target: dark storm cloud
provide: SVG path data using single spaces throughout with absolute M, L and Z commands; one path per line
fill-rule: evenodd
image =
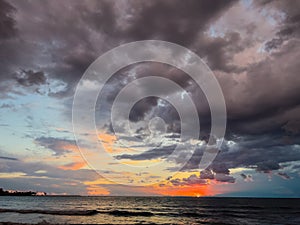
M 152 38 L 173 42 L 187 46 L 193 43 L 200 31 L 206 29 L 209 23 L 220 16 L 223 11 L 230 6 L 231 6 L 234 1 L 215 1 L 213 2 L 208 0 L 200 1 L 188 0 L 183 2 L 179 0 L 175 1 L 159 1 L 155 0 L 155 1 L 144 2 L 142 6 L 136 5 L 137 7 L 138 15 L 132 18 L 131 24 L 126 32 L 133 40 L 154 39 Z M 138 3 L 136 0 L 135 4 Z
M 182 71 L 165 64 L 153 62 L 144 62 L 126 67 L 121 70 L 106 83 L 109 84 L 105 86 L 101 96 L 99 100 L 99 105 L 105 101 L 111 105 L 119 92 L 123 88 L 129 83 L 133 80 L 137 78 L 141 78 L 149 76 L 158 76 L 170 79 L 179 85 L 184 88 L 189 86 L 192 81 L 189 76 Z M 164 100 L 157 97 L 147 97 L 137 102 L 131 110 L 129 117 L 130 121 L 137 122 L 143 120 L 146 115 L 154 109 L 157 116 L 161 116 L 165 121 L 171 127 L 174 120 L 180 120 L 177 112 L 171 104 Z M 157 83 L 156 87 L 151 87 L 149 84 L 147 87 L 139 88 L 135 89 L 135 93 L 132 93 L 135 95 L 140 92 L 143 93 L 148 89 L 156 88 L 158 84 Z M 165 96 L 172 93 L 171 91 L 166 88 L 161 88 L 161 94 Z
M 300 15 L 299 11 L 300 5 L 298 1 L 293 1 L 287 0 L 289 1 L 276 1 L 270 2 L 265 6 L 272 7 L 279 9 L 284 13 L 285 13 L 285 18 L 280 26 L 280 28 L 275 37 L 271 40 L 267 42 L 265 46 L 267 51 L 278 49 L 283 43 L 283 42 L 293 38 L 299 38 L 300 36 Z
M 281 130 L 283 126 L 291 120 L 294 122 L 298 120 L 296 115 L 292 116 L 286 115 L 298 105 L 299 101 L 299 97 L 298 93 L 299 87 L 299 83 L 297 73 L 299 69 L 298 63 L 296 59 L 299 57 L 298 41 L 292 40 L 287 43 L 277 52 L 272 53 L 268 58 L 259 62 L 250 64 L 246 70 L 246 77 L 240 81 L 234 81 L 231 74 L 227 74 L 221 77 L 218 77 L 224 92 L 228 110 L 229 124 L 229 131 L 245 133 L 261 133 L 273 131 L 274 129 Z M 224 54 L 219 54 L 215 52 L 222 49 L 222 44 L 215 49 L 211 49 L 210 54 L 215 54 L 219 57 L 224 56 L 227 60 L 231 58 L 225 56 L 232 56 L 226 47 L 232 46 L 234 53 L 239 51 L 243 48 L 240 42 L 240 38 L 238 34 L 234 34 L 230 43 L 225 45 Z M 190 91 L 192 93 L 194 101 L 198 103 L 199 113 L 205 115 L 209 114 L 208 106 L 204 100 L 202 100 L 203 93 L 197 94 L 199 91 L 192 89 L 193 85 L 189 85 Z M 243 70 L 246 68 L 240 68 L 237 70 L 228 70 L 223 67 L 222 69 L 215 67 L 215 69 L 219 69 L 224 72 Z M 279 66 L 287 60 L 290 66 L 284 68 Z M 226 35 L 225 38 L 216 38 L 215 41 L 219 40 L 225 44 L 227 39 Z M 186 83 L 187 79 L 181 75 L 179 82 Z M 141 110 L 141 114 L 137 111 L 136 115 L 144 115 L 146 110 Z M 149 111 L 151 108 L 148 103 L 147 107 L 141 107 L 141 109 L 145 109 Z M 222 59 L 223 65 L 231 66 Z M 217 62 L 218 60 L 214 58 L 208 62 Z M 272 93 L 273 88 L 278 91 Z M 281 79 L 285 79 L 289 82 L 285 82 Z M 281 74 L 285 74 L 284 78 Z M 264 86 L 268 83 L 268 87 Z M 209 58 L 208 52 L 207 57 Z
M 299 137 L 292 138 L 290 137 L 282 137 L 280 134 L 271 136 L 267 134 L 265 135 L 256 135 L 232 137 L 232 141 L 226 141 L 223 145 L 221 151 L 210 166 L 207 171 L 201 171 L 200 178 L 213 179 L 214 177 L 213 173 L 218 174 L 225 174 L 219 178 L 219 180 L 226 179 L 232 179 L 225 176 L 230 174 L 229 168 L 230 169 L 241 167 L 246 167 L 255 169 L 258 172 L 268 173 L 274 170 L 278 170 L 282 168 L 281 164 L 287 162 L 300 160 L 300 150 L 297 146 L 300 144 Z M 168 159 L 178 164 L 179 166 L 175 168 L 170 168 L 170 171 L 177 170 L 183 166 L 182 171 L 198 170 L 203 153 L 204 148 L 196 148 L 192 156 L 188 162 L 185 157 L 186 153 L 184 149 L 190 149 L 193 147 L 186 144 L 178 154 Z M 117 159 L 148 160 L 160 158 L 165 159 L 169 157 L 174 150 L 176 146 L 170 146 L 168 147 L 164 147 L 152 149 L 139 154 L 125 154 L 117 156 Z
M 276 162 L 271 159 L 272 160 L 269 160 L 262 162 L 257 163 L 256 171 L 260 172 L 268 173 L 273 170 L 277 170 L 280 169 L 280 165 Z
M 42 69 L 49 79 L 58 79 L 65 83 L 66 87 L 62 90 L 56 91 L 50 88 L 48 95 L 60 98 L 73 95 L 75 86 L 89 64 L 99 55 L 109 48 L 125 41 L 138 40 L 143 38 L 152 39 L 160 38 L 164 40 L 183 44 L 190 47 L 199 35 L 203 36 L 203 31 L 208 28 L 208 24 L 219 18 L 226 9 L 232 5 L 234 1 L 219 1 L 212 3 L 208 1 L 188 1 L 187 3 L 166 1 L 167 2 L 154 1 L 147 3 L 135 1 L 129 1 L 129 5 L 135 6 L 133 10 L 128 11 L 129 17 L 119 17 L 120 13 L 117 9 L 116 3 L 107 1 L 82 3 L 65 1 L 58 4 L 51 2 L 40 2 L 33 5 L 29 2 L 17 2 L 13 2 L 16 9 L 16 19 L 20 28 L 17 41 L 13 40 L 2 51 L 9 56 L 9 61 L 3 67 L 1 76 L 8 80 L 16 73 L 17 67 L 26 70 L 38 71 Z M 229 58 L 221 56 L 224 52 L 226 47 L 236 39 L 234 35 L 230 35 L 223 39 L 212 40 L 208 38 L 201 47 L 203 54 L 215 54 L 208 58 L 210 62 L 215 57 Z M 130 118 L 134 121 L 142 119 L 144 115 L 157 105 L 157 100 L 153 99 L 142 100 L 132 112 Z M 177 71 L 171 71 L 167 68 L 154 71 L 165 77 L 171 79 L 187 88 L 189 79 Z M 27 80 L 21 77 L 17 79 L 18 82 L 28 86 L 33 83 L 31 79 Z M 179 132 L 181 128 L 174 123 L 169 123 L 169 130 Z M 215 60 L 214 65 L 219 68 L 226 67 L 225 62 Z M 38 20 L 27 18 L 29 14 L 34 14 Z M 176 114 L 166 117 L 174 120 L 178 119 Z M 222 54 L 213 52 L 222 47 Z M 120 81 L 128 79 L 123 77 L 115 82 L 117 85 Z M 14 88 L 2 88 L 6 92 Z M 164 107 L 163 111 L 172 111 Z M 141 71 L 141 78 L 145 71 Z M 65 103 L 68 108 L 70 104 Z M 20 44 L 22 38 L 22 46 Z
M 227 174 L 227 176 L 230 172 L 228 168 L 227 168 L 225 164 L 221 163 L 217 163 L 219 164 L 213 164 L 212 167 L 213 172 L 218 173 Z
M 173 1 L 152 1 L 146 4 L 145 3 L 140 5 L 133 1 L 132 2 L 136 9 L 128 23 L 128 28 L 124 30 L 123 38 L 129 37 L 130 40 L 151 39 L 159 39 L 174 42 L 185 46 L 190 47 L 208 60 L 210 66 L 214 69 L 218 69 L 228 71 L 239 71 L 241 69 L 233 65 L 229 65 L 229 62 L 232 57 L 233 53 L 244 49 L 239 45 L 234 45 L 241 41 L 239 35 L 236 31 L 225 35 L 225 37 L 213 38 L 207 36 L 204 32 L 208 27 L 210 23 L 214 21 L 221 16 L 224 11 L 232 5 L 235 1 L 220 1 L 212 3 L 208 1 L 190 1 L 186 2 L 176 1 L 175 5 Z M 142 77 L 152 75 L 158 75 L 172 80 L 184 88 L 191 86 L 192 79 L 181 71 L 166 65 L 147 65 L 144 67 L 138 67 L 137 77 Z M 153 100 L 149 105 L 148 100 L 144 100 L 145 105 L 141 100 L 140 106 L 133 110 L 130 119 L 137 121 L 144 118 L 142 117 L 153 108 L 157 106 L 157 102 Z M 200 95 L 196 101 L 206 104 L 206 100 L 203 96 L 199 101 Z M 197 104 L 198 108 L 203 108 Z
M 176 146 L 174 145 L 170 146 L 163 146 L 165 147 L 151 149 L 142 153 L 133 155 L 127 154 L 119 155 L 115 157 L 118 159 L 122 159 L 141 160 L 148 160 L 160 158 L 167 158 L 174 150 Z
M 299 72 L 299 64 L 297 60 L 300 54 L 298 41 L 292 39 L 286 43 L 277 51 L 272 53 L 266 59 L 251 65 L 247 70 L 246 76 L 242 79 L 238 81 L 230 81 L 231 78 L 222 75 L 219 80 L 222 85 L 227 106 L 228 118 L 228 133 L 245 134 L 259 134 L 281 132 L 285 131 L 291 124 L 295 125 L 299 119 L 299 105 L 300 101 L 299 94 L 300 82 L 298 74 Z M 295 127 L 292 129 L 297 130 Z
M 270 56 L 256 63 L 250 64 L 247 68 L 234 66 L 230 64 L 233 54 L 237 53 L 249 46 L 253 44 L 244 38 L 237 32 L 226 33 L 224 37 L 210 38 L 200 37 L 198 47 L 198 53 L 203 57 L 208 59 L 208 63 L 212 69 L 219 70 L 227 73 L 223 77 L 218 77 L 224 92 L 227 105 L 229 121 L 228 128 L 228 132 L 247 134 L 256 134 L 268 132 L 272 133 L 286 130 L 290 127 L 294 130 L 298 130 L 297 126 L 299 119 L 298 106 L 300 101 L 298 91 L 300 87 L 299 76 L 299 64 L 297 59 L 299 58 L 299 39 L 296 40 L 298 27 L 297 5 L 291 7 L 292 3 L 288 4 L 278 3 L 278 10 L 286 13 L 287 17 L 284 21 L 278 28 L 280 30 L 274 35 L 283 35 L 288 37 L 286 43 L 278 48 L 278 51 L 270 54 Z M 202 110 L 208 107 L 203 101 L 199 101 L 200 97 L 195 90 L 191 90 L 196 101 L 201 102 L 201 110 L 208 114 L 210 110 Z M 238 73 L 244 71 L 246 74 L 245 78 L 239 81 L 235 81 L 230 73 Z M 283 63 L 288 66 L 282 67 Z
M 231 64 L 234 54 L 238 53 L 244 49 L 249 46 L 242 39 L 238 32 L 229 32 L 231 33 L 226 33 L 224 37 L 218 37 L 214 38 L 208 37 L 203 37 L 200 41 L 197 47 L 197 52 L 201 57 L 206 58 L 209 66 L 212 70 L 216 70 L 223 71 L 229 73 L 238 73 L 242 72 L 246 70 L 246 68 L 240 67 L 236 65 Z
M 68 1 L 60 2 L 52 1 L 34 2 L 36 3 L 14 1 L 10 4 L 4 2 L 3 15 L 8 22 L 2 30 L 14 30 L 14 23 L 18 28 L 18 38 L 7 43 L 2 50 L 6 57 L 7 62 L 3 64 L 2 75 L 9 79 L 10 75 L 16 72 L 17 68 L 31 69 L 41 68 L 52 78 L 61 80 L 67 84 L 67 89 L 53 96 L 71 95 L 78 80 L 91 62 L 109 48 L 125 42 L 146 39 L 159 38 L 163 40 L 176 42 L 180 44 L 191 45 L 196 39 L 197 35 L 207 28 L 209 23 L 221 16 L 222 12 L 232 5 L 233 1 L 196 1 L 190 0 L 186 2 L 178 1 L 153 1 L 149 2 L 131 1 L 126 2 L 128 8 L 123 11 L 119 9 L 124 7 L 123 3 L 108 1 L 84 1 L 76 2 Z M 12 13 L 16 7 L 14 19 Z M 28 15 L 35 15 L 36 20 Z
M 244 140 L 239 142 L 236 147 L 236 150 L 230 151 L 230 148 L 226 151 L 220 155 L 219 160 L 221 160 L 221 157 L 226 159 L 224 160 L 230 163 L 227 165 L 232 168 L 240 166 L 251 166 L 256 165 L 256 170 L 264 172 L 268 172 L 272 170 L 276 170 L 280 168 L 279 163 L 289 162 L 296 161 L 300 160 L 300 149 L 297 147 L 299 142 L 299 137 L 297 144 L 293 143 L 285 143 L 284 139 L 280 140 L 280 136 L 272 136 L 265 139 L 257 142 L 252 138 L 250 139 L 246 137 Z M 228 159 L 231 157 L 235 157 L 235 160 L 231 160 L 231 164 Z M 260 137 L 256 135 L 256 139 L 260 139 Z M 279 140 L 275 140 L 278 138 Z
M 2 79 L 7 79 L 8 75 L 4 74 L 8 72 L 7 67 L 10 62 L 9 62 L 11 51 L 13 48 L 13 46 L 9 46 L 14 42 L 9 40 L 16 37 L 17 31 L 16 26 L 16 22 L 14 18 L 16 11 L 15 7 L 9 3 L 3 0 L 0 0 L 0 50 L 1 48 L 0 55 L 0 64 L 1 68 L 0 75 L 0 81 L 4 80 Z M 0 92 L 1 92 L 10 91 L 5 89 L 0 86 Z
M 209 167 L 200 173 L 200 178 L 205 179 L 215 179 L 220 181 L 224 180 L 234 181 L 230 176 L 230 169 L 237 168 L 247 168 L 254 169 L 258 172 L 263 173 L 269 173 L 286 167 L 285 163 L 299 161 L 300 159 L 299 137 L 291 142 L 288 142 L 279 135 L 275 135 L 271 136 L 267 134 L 263 136 L 259 135 L 241 136 L 232 137 L 232 141 L 225 141 L 220 152 Z M 177 171 L 182 167 L 181 171 L 194 171 L 199 169 L 199 165 L 203 154 L 203 148 L 197 148 L 195 151 L 189 161 L 187 162 L 179 155 L 175 156 L 171 159 L 179 165 L 178 167 L 172 167 L 168 169 L 171 171 Z M 222 174 L 217 179 L 214 174 Z M 251 181 L 253 177 L 248 177 L 246 181 Z
M 298 88 L 299 90 L 299 83 L 297 73 L 299 67 L 296 59 L 299 57 L 298 42 L 293 40 L 282 47 L 279 52 L 273 53 L 267 58 L 260 62 L 251 64 L 246 68 L 228 64 L 232 58 L 233 54 L 241 51 L 248 46 L 238 32 L 226 33 L 224 37 L 210 38 L 212 42 L 205 42 L 199 45 L 199 54 L 208 59 L 208 64 L 214 69 L 229 73 L 226 76 L 218 77 L 224 92 L 228 109 L 229 123 L 229 130 L 233 130 L 233 132 L 250 133 L 256 133 L 271 132 L 275 129 L 280 130 L 289 119 L 284 113 L 290 110 L 297 105 L 299 101 Z M 196 102 L 200 102 L 199 112 L 201 110 L 208 114 L 207 105 L 201 98 L 193 88 L 191 91 Z M 247 73 L 245 80 L 235 81 L 232 78 L 232 72 L 238 73 L 243 71 Z M 293 79 L 293 82 L 283 82 L 281 74 L 285 74 L 288 81 Z M 280 65 L 288 59 L 289 67 L 282 68 Z M 184 81 L 189 80 L 182 76 L 179 80 Z M 265 83 L 269 83 L 268 88 L 264 87 Z M 270 90 L 277 89 L 276 94 Z M 276 68 L 269 68 L 274 64 Z M 292 124 L 298 119 L 294 118 Z M 200 39 L 199 43 L 206 39 Z M 141 115 L 146 114 L 142 110 Z
M 129 116 L 129 119 L 134 122 L 138 121 L 144 118 L 146 113 L 155 106 L 157 105 L 158 99 L 157 97 L 147 97 L 149 98 L 145 98 L 139 101 L 132 109 Z
M 46 82 L 46 77 L 44 73 L 45 72 L 39 71 L 35 71 L 37 72 L 30 70 L 22 70 L 21 72 L 17 74 L 15 78 L 16 80 L 20 85 L 27 86 L 38 85 L 47 83 Z
M 150 115 L 152 118 L 156 116 L 162 118 L 167 125 L 168 132 L 172 131 L 176 132 L 180 131 L 180 124 L 177 124 L 178 121 L 180 121 L 178 112 L 176 110 L 173 105 L 172 105 L 168 102 L 166 100 L 155 97 L 149 97 L 143 99 L 135 104 L 130 113 L 129 118 L 131 121 L 136 122 L 144 119 L 147 114 L 148 116 L 150 111 L 151 111 L 151 115 Z M 175 126 L 178 125 L 178 127 Z
M 105 1 L 85 2 L 86 3 L 68 1 L 60 2 L 49 1 L 32 3 L 28 1 L 14 1 L 9 4 L 16 9 L 12 21 L 15 21 L 18 31 L 13 39 L 2 41 L 0 58 L 2 70 L 0 76 L 4 80 L 10 80 L 14 78 L 14 74 L 21 68 L 38 71 L 42 69 L 50 78 L 63 81 L 67 85 L 66 90 L 61 91 L 62 95 L 57 94 L 51 96 L 70 96 L 73 92 L 73 87 L 77 82 L 89 64 L 105 49 L 110 46 L 101 44 L 110 33 L 105 33 L 114 26 L 111 22 L 115 20 L 113 8 L 113 4 Z M 92 40 L 92 36 L 91 32 L 95 34 L 96 39 Z M 8 22 L 7 26 L 14 24 Z M 8 12 L 8 14 L 0 14 L 7 15 L 12 14 Z M 0 30 L 5 31 L 4 27 Z
M 1 39 L 5 39 L 13 37 L 16 33 L 17 32 L 16 27 L 15 21 L 13 17 L 16 10 L 11 4 L 3 0 L 0 0 L 0 42 L 1 40 Z

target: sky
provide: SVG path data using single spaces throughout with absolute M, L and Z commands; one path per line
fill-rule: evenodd
M 146 1 L 130 0 L 108 1 L 85 1 L 56 0 L 34 1 L 0 0 L 0 187 L 7 189 L 42 191 L 52 194 L 105 195 L 226 196 L 269 197 L 300 197 L 300 63 L 300 1 L 243 0 L 239 1 L 225 0 L 186 0 Z M 76 89 L 84 73 L 97 58 L 112 49 L 126 43 L 143 40 L 161 40 L 177 44 L 194 52 L 207 64 L 220 86 L 226 106 L 226 132 L 221 144 L 217 156 L 207 168 L 198 168 L 211 136 L 212 119 L 210 107 L 204 92 L 190 76 L 180 69 L 158 62 L 142 62 L 129 65 L 119 70 L 104 83 L 94 108 L 95 130 L 88 130 L 82 117 L 82 133 L 74 137 L 72 119 L 72 107 Z M 118 117 L 112 121 L 112 107 L 119 93 L 133 81 L 152 76 L 161 77 L 172 81 L 180 87 L 176 90 L 160 88 L 159 83 L 137 83 L 135 88 L 129 90 L 128 96 L 133 96 L 153 90 L 159 91 L 158 95 L 140 99 L 128 112 L 129 118 Z M 192 115 L 191 109 L 185 106 L 187 96 L 193 101 L 200 124 L 199 136 L 182 140 L 180 135 L 184 124 L 176 106 L 167 101 L 168 97 L 177 99 L 185 110 L 186 115 Z M 84 86 L 86 100 L 92 90 L 98 89 L 103 74 L 97 73 L 98 78 L 86 80 Z M 121 104 L 125 109 L 130 99 L 123 98 Z M 82 103 L 82 110 L 91 110 Z M 130 130 L 124 128 L 128 121 L 130 125 Z M 114 163 L 109 161 L 109 157 L 115 159 Z M 113 124 L 119 128 L 116 133 Z M 175 147 L 180 149 L 173 154 Z

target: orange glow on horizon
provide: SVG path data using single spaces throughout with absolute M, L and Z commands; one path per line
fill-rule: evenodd
M 191 186 L 181 186 L 177 187 L 171 186 L 159 187 L 155 188 L 155 192 L 158 194 L 169 196 L 190 196 L 195 197 L 208 196 L 212 196 L 216 194 L 217 194 L 213 188 L 209 185 L 193 185 Z
M 88 195 L 108 195 L 111 193 L 108 190 L 102 187 L 100 187 L 96 185 L 90 185 L 92 186 L 88 186 L 87 189 Z

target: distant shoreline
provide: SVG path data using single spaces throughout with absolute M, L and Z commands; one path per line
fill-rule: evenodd
M 9 190 L 5 190 L 2 188 L 0 188 L 0 196 L 46 196 L 47 194 L 46 192 L 42 192 L 26 191 Z

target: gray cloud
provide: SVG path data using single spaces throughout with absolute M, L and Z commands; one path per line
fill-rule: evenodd
M 180 179 L 178 178 L 170 180 L 170 183 L 174 186 L 184 186 L 197 185 L 201 184 L 199 185 L 205 185 L 207 184 L 206 180 L 202 179 L 196 175 L 194 174 L 190 176 L 189 177 Z
M 13 37 L 16 33 L 17 32 L 16 27 L 15 21 L 13 17 L 13 13 L 14 14 L 16 10 L 12 5 L 7 2 L 3 0 L 1 0 L 0 3 L 0 39 L 5 39 Z
M 284 19 L 280 25 L 279 30 L 280 31 L 276 32 L 276 37 L 266 43 L 265 48 L 268 51 L 274 50 L 279 48 L 286 41 L 293 38 L 299 38 L 300 34 L 300 19 L 299 10 L 300 6 L 299 2 L 296 2 L 289 0 L 283 2 L 279 1 L 275 1 L 263 2 L 258 1 L 256 4 L 260 5 L 258 6 L 264 5 L 264 7 L 268 7 L 278 9 L 284 13 Z
M 53 179 L 57 178 L 60 179 L 64 179 L 68 178 L 71 182 L 71 180 L 78 181 L 94 180 L 100 177 L 99 176 L 96 172 L 92 171 L 94 170 L 82 169 L 76 170 L 76 172 L 69 170 L 64 170 L 51 165 L 39 162 L 25 162 L 21 160 L 6 160 L 1 162 L 1 172 L 5 173 L 9 173 L 20 172 L 25 174 L 24 176 L 32 177 L 30 176 L 32 176 L 40 178 L 47 177 Z M 43 171 L 44 172 L 39 172 L 39 171 Z
M 276 162 L 272 160 L 270 160 L 266 161 L 257 163 L 257 165 L 256 170 L 260 172 L 268 173 L 273 170 L 276 170 L 280 169 L 280 165 Z
M 200 31 L 205 30 L 210 22 L 218 18 L 223 11 L 230 6 L 231 6 L 234 1 L 216 1 L 213 3 L 210 1 L 197 1 L 189 0 L 185 2 L 179 1 L 152 1 L 148 3 L 144 3 L 141 8 L 137 7 L 138 14 L 133 19 L 127 31 L 128 35 L 136 40 L 151 39 L 161 39 L 167 41 L 173 42 L 187 46 L 191 45 L 195 40 Z M 139 2 L 132 1 L 136 4 Z
M 284 179 L 288 180 L 292 178 L 286 173 L 282 172 L 279 172 L 276 174 Z
M 239 175 L 244 179 L 244 181 L 248 182 L 252 182 L 253 180 L 252 175 L 248 174 L 248 175 L 243 173 Z
M 125 154 L 116 156 L 117 159 L 122 159 L 141 160 L 148 160 L 160 158 L 167 158 L 174 150 L 176 146 L 174 145 L 170 146 L 163 146 L 165 147 L 151 149 L 142 153 L 133 155 L 129 154 Z
M 33 72 L 35 71 L 29 70 L 22 70 L 21 72 L 17 74 L 15 78 L 16 80 L 20 85 L 27 86 L 38 85 L 47 83 L 46 82 L 46 78 L 45 74 L 41 71 Z
M 222 147 L 221 151 L 213 162 L 209 169 L 201 172 L 200 177 L 204 179 L 215 179 L 213 173 L 220 174 L 229 175 L 230 173 L 229 169 L 240 167 L 246 167 L 255 169 L 258 172 L 268 173 L 274 170 L 277 170 L 283 167 L 279 164 L 300 160 L 300 152 L 297 144 L 299 144 L 299 138 L 292 140 L 282 139 L 280 134 L 271 136 L 267 135 L 261 136 L 262 135 L 237 136 L 230 141 L 225 141 Z M 116 156 L 117 159 L 148 160 L 159 158 L 171 160 L 179 165 L 179 167 L 183 166 L 182 171 L 192 171 L 198 169 L 204 148 L 197 148 L 190 160 L 186 164 L 185 156 L 186 154 L 185 149 L 191 149 L 193 146 L 185 145 L 179 148 L 183 150 L 178 155 L 168 158 L 175 148 L 175 146 L 164 146 L 157 148 L 151 149 L 142 153 L 136 154 L 125 154 Z M 170 168 L 171 171 L 179 169 L 177 168 Z
M 60 94 L 68 96 L 74 92 L 73 87 L 91 62 L 99 55 L 109 48 L 125 41 L 158 38 L 165 40 L 187 45 L 193 44 L 199 34 L 208 27 L 209 23 L 220 17 L 225 9 L 231 6 L 234 1 L 219 1 L 212 3 L 208 1 L 195 1 L 191 0 L 186 3 L 167 1 L 163 3 L 159 1 L 152 1 L 148 3 L 137 1 L 128 1 L 129 7 L 123 11 L 119 10 L 123 3 L 104 1 L 75 2 L 67 1 L 58 3 L 51 1 L 34 3 L 14 1 L 10 4 L 6 3 L 7 7 L 2 9 L 9 12 L 16 8 L 14 18 L 8 17 L 18 25 L 18 38 L 22 40 L 22 45 L 19 45 L 19 40 L 12 40 L 3 47 L 2 51 L 6 53 L 6 57 L 1 76 L 7 78 L 19 68 L 38 70 L 37 67 L 41 68 L 50 77 L 61 80 L 67 84 L 67 88 Z M 38 20 L 28 19 L 27 15 L 35 14 Z M 127 12 L 126 17 L 120 15 Z M 37 45 L 32 45 L 33 39 Z M 136 10 L 129 10 L 132 6 Z M 57 92 L 55 96 L 61 96 Z M 51 66 L 46 62 L 51 62 Z
M 0 156 L 0 159 L 5 160 L 12 160 L 14 161 L 19 160 L 17 158 L 9 157 Z
M 235 178 L 226 174 L 218 173 L 215 175 L 215 180 L 220 182 L 235 183 Z
M 200 173 L 200 178 L 203 179 L 214 179 L 214 175 L 212 171 L 210 170 L 202 170 Z
M 174 186 L 183 186 L 202 185 L 208 185 L 207 180 L 207 179 L 214 180 L 219 181 L 217 182 L 231 183 L 235 183 L 235 178 L 226 174 L 218 173 L 207 172 L 210 170 L 207 170 L 205 175 L 202 173 L 200 173 L 200 176 L 193 174 L 186 178 L 178 179 L 180 178 L 172 179 L 167 180 Z
M 68 149 L 67 150 L 68 146 L 76 146 L 76 142 L 71 140 L 57 138 L 49 137 L 38 137 L 40 138 L 36 138 L 35 141 L 38 145 L 45 147 L 47 149 L 51 150 L 55 156 L 61 156 L 67 153 L 72 151 L 72 149 Z
M 65 193 L 74 194 L 80 194 L 87 195 L 87 186 L 82 183 L 85 181 L 92 181 L 98 179 L 99 175 L 95 172 L 91 170 L 83 169 L 77 170 L 76 172 L 68 170 L 63 170 L 58 168 L 51 165 L 46 164 L 38 162 L 25 162 L 21 160 L 2 160 L 0 167 L 2 173 L 21 173 L 25 174 L 19 177 L 9 178 L 1 178 L 1 184 L 3 188 L 10 189 L 29 190 L 40 191 L 44 191 L 48 193 L 52 193 L 61 194 Z

